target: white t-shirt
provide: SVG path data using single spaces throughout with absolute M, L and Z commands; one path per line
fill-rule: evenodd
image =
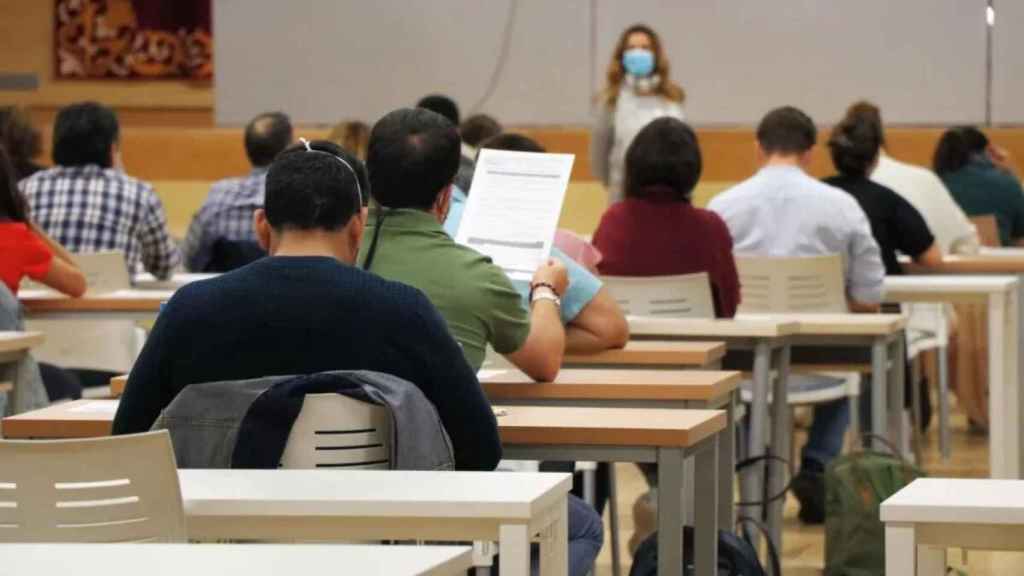
M 652 94 L 641 95 L 628 86 L 623 86 L 619 94 L 613 116 L 613 136 L 609 159 L 609 179 L 608 183 L 609 197 L 609 204 L 621 200 L 623 195 L 624 165 L 626 152 L 636 135 L 649 123 L 658 118 L 668 116 L 684 121 L 684 115 L 681 105 L 660 95 Z
M 883 152 L 880 156 L 878 164 L 871 176 L 872 180 L 893 190 L 905 199 L 920 212 L 935 238 L 937 244 L 944 254 L 973 254 L 978 252 L 980 244 L 976 229 L 956 202 L 938 176 L 927 169 L 895 160 Z

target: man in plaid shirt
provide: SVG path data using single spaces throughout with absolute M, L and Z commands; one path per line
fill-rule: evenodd
M 219 240 L 257 247 L 258 243 L 253 223 L 253 215 L 256 209 L 262 208 L 264 199 L 264 187 L 268 168 L 278 154 L 293 143 L 293 129 L 289 117 L 280 111 L 261 114 L 249 122 L 245 130 L 245 147 L 247 156 L 253 168 L 247 176 L 219 180 L 213 184 L 206 200 L 191 222 L 183 247 L 186 267 L 193 272 L 224 271 L 225 262 L 215 262 L 216 246 Z
M 56 119 L 53 136 L 53 158 L 55 167 L 36 173 L 19 182 L 33 220 L 58 243 L 74 253 L 83 253 L 114 250 L 124 252 L 127 266 L 132 273 L 147 271 L 161 279 L 169 278 L 180 259 L 179 251 L 168 233 L 163 205 L 150 185 L 125 174 L 121 169 L 118 120 L 111 109 L 93 102 L 71 104 L 61 110 Z

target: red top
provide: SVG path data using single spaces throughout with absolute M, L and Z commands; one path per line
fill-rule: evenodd
M 0 279 L 16 296 L 21 279 L 26 276 L 35 280 L 41 280 L 48 274 L 53 258 L 53 253 L 47 245 L 23 223 L 19 222 L 5 221 L 0 223 Z
M 740 302 L 740 286 L 732 251 L 733 243 L 727 226 L 717 214 L 677 201 L 657 201 L 629 198 L 610 207 L 603 216 L 592 241 L 604 257 L 597 267 L 602 274 L 621 276 L 659 276 L 707 272 L 711 281 L 717 317 L 733 317 Z

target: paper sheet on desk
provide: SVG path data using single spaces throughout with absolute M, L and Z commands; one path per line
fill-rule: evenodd
M 530 280 L 536 268 L 549 257 L 574 161 L 574 155 L 519 152 L 485 149 L 480 151 L 465 211 L 455 240 L 488 256 L 514 280 Z
M 118 400 L 112 400 L 107 401 L 103 400 L 97 400 L 76 406 L 69 409 L 70 412 L 79 413 L 110 414 L 115 414 L 118 408 Z

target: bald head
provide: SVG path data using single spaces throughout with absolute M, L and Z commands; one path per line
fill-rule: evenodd
M 265 167 L 272 163 L 276 156 L 293 142 L 293 130 L 289 117 L 282 112 L 269 112 L 258 115 L 245 128 L 245 146 L 247 155 L 251 164 L 255 167 Z

